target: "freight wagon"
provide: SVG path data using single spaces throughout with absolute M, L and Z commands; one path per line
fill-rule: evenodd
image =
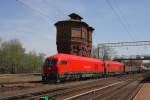
M 132 73 L 136 73 L 141 71 L 141 67 L 139 66 L 125 66 L 125 73 L 129 74 Z

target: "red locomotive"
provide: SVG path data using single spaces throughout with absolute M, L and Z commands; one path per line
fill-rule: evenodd
M 122 63 L 115 61 L 104 61 L 106 70 L 106 74 L 111 75 L 115 75 L 120 74 L 124 72 L 124 65 Z
M 111 61 L 104 61 L 97 59 L 93 58 L 83 57 L 73 55 L 63 54 L 56 54 L 56 55 L 48 57 L 45 61 L 44 65 L 43 66 L 43 71 L 42 78 L 44 81 L 49 80 L 53 80 L 57 82 L 61 81 L 62 80 L 75 79 L 88 78 L 95 77 L 100 77 L 107 74 L 111 74 L 122 73 L 124 71 L 124 67 L 122 63 Z

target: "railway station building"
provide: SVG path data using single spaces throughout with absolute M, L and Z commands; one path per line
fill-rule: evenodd
M 70 19 L 56 22 L 55 24 L 57 33 L 56 39 L 57 49 L 58 53 L 73 54 L 73 55 L 84 56 L 88 57 L 91 56 L 92 42 L 92 33 L 94 29 L 95 28 L 93 28 L 86 23 L 87 22 L 82 21 L 83 18 L 77 14 L 73 13 L 69 15 Z

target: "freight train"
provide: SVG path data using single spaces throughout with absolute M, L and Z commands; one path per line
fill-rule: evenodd
M 134 71 L 132 68 L 132 70 L 127 67 L 125 67 L 122 63 L 115 61 L 105 61 L 98 59 L 86 57 L 76 56 L 75 55 L 63 54 L 60 54 L 62 53 L 47 57 L 43 66 L 42 79 L 44 81 L 53 81 L 58 82 L 66 80 L 78 79 L 93 78 L 98 78 L 110 75 L 112 75 L 125 74 L 123 73 Z

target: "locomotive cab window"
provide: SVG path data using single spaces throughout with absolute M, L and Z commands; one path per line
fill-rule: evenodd
M 47 67 L 54 66 L 57 64 L 57 59 L 53 58 L 49 58 L 51 59 L 46 59 L 44 65 L 49 66 Z
M 61 65 L 66 65 L 67 63 L 67 61 L 63 60 L 61 61 L 60 62 Z

